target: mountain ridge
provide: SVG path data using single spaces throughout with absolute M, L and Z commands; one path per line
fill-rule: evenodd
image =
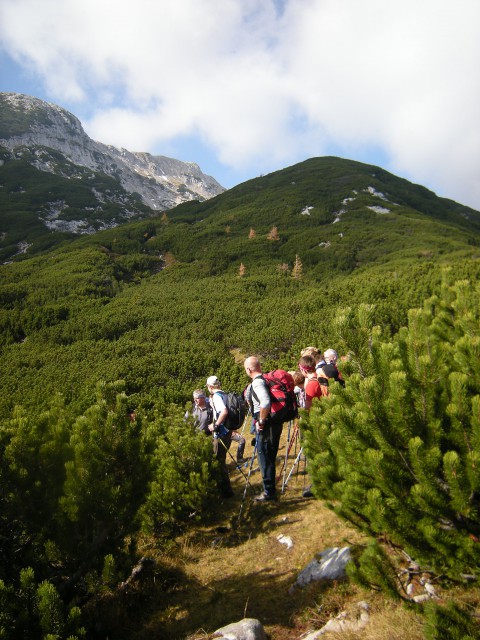
M 85 132 L 78 118 L 58 105 L 47 103 L 35 97 L 12 93 L 0 93 L 0 208 L 2 212 L 2 227 L 0 231 L 0 260 L 8 260 L 28 252 L 33 254 L 64 239 L 116 226 L 130 220 L 146 218 L 169 209 L 182 202 L 194 199 L 202 201 L 225 190 L 214 178 L 203 173 L 197 164 L 142 152 L 135 153 L 93 141 Z
M 187 199 L 197 198 L 203 200 L 225 190 L 213 177 L 204 174 L 196 163 L 184 162 L 163 156 L 154 156 L 145 152 L 133 152 L 92 140 L 85 132 L 78 118 L 58 105 L 46 102 L 35 97 L 12 93 L 0 93 L 0 112 L 3 123 L 0 128 L 0 144 L 11 150 L 21 147 L 43 146 L 62 152 L 71 162 L 97 170 L 117 178 L 127 191 L 140 193 L 145 204 L 155 210 L 167 209 Z M 177 191 L 183 184 L 183 195 Z

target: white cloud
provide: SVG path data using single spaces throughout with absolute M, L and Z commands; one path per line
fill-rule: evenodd
M 384 167 L 480 210 L 480 122 L 477 115 L 480 92 L 480 75 L 477 70 L 480 51 L 480 3 L 476 0 L 342 0 L 145 0 L 108 2 L 93 0 L 31 0 L 2 0 L 0 7 L 0 36 L 3 49 L 18 61 L 33 68 L 43 78 L 51 99 L 69 105 L 95 139 L 136 150 L 157 151 L 179 137 L 193 135 L 214 150 L 221 163 L 240 169 L 272 170 L 311 156 L 329 153 L 367 160 L 368 148 L 380 148 L 389 165 Z

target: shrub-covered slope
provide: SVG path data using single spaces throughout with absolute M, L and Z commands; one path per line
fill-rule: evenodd
M 407 309 L 418 304 L 436 288 L 441 276 L 440 265 L 449 265 L 455 276 L 478 278 L 479 214 L 371 166 L 335 158 L 318 158 L 246 183 L 207 202 L 183 204 L 160 217 L 125 225 L 66 243 L 39 256 L 0 267 L 0 319 L 3 359 L 11 364 L 0 373 L 1 407 L 9 411 L 19 402 L 39 407 L 58 389 L 78 407 L 88 406 L 97 380 L 126 379 L 127 391 L 150 406 L 166 401 L 184 402 L 191 390 L 213 370 L 239 389 L 244 385 L 243 372 L 230 354 L 235 350 L 264 354 L 268 363 L 292 367 L 300 349 L 307 342 L 325 346 L 336 339 L 329 327 L 339 308 L 348 303 L 376 303 L 376 320 L 394 329 L 405 321 Z

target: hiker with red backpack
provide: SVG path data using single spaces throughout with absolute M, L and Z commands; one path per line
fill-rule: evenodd
M 245 360 L 244 365 L 247 376 L 251 378 L 248 401 L 250 405 L 256 428 L 256 446 L 264 491 L 254 499 L 258 502 L 276 500 L 276 459 L 284 422 L 291 419 L 298 413 L 294 389 L 293 378 L 288 372 L 281 370 L 263 374 L 259 360 L 255 356 L 251 356 Z

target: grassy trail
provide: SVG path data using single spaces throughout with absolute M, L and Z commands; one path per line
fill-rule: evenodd
M 393 626 L 386 635 L 343 635 L 344 640 L 348 638 L 422 638 L 420 623 L 414 615 L 388 603 L 379 594 L 363 592 L 350 582 L 316 584 L 288 593 L 298 574 L 318 553 L 330 547 L 342 547 L 363 542 L 362 536 L 344 523 L 319 500 L 302 498 L 302 493 L 309 480 L 304 471 L 304 462 L 299 463 L 284 492 L 277 503 L 255 504 L 252 497 L 262 489 L 259 470 L 253 471 L 250 478 L 253 491 L 248 491 L 240 521 L 238 517 L 245 487 L 245 479 L 230 459 L 230 468 L 235 497 L 218 501 L 216 519 L 208 526 L 198 528 L 181 538 L 159 559 L 169 576 L 164 585 L 153 592 L 138 614 L 137 622 L 128 633 L 129 639 L 142 640 L 155 637 L 164 640 L 206 640 L 218 628 L 246 617 L 259 618 L 271 640 L 299 639 L 307 631 L 322 627 L 329 619 L 345 609 L 355 612 L 357 601 L 367 600 L 372 608 L 372 619 L 376 611 L 381 612 L 382 626 Z M 285 458 L 286 429 L 279 452 L 277 467 L 279 473 Z M 278 540 L 279 535 L 289 536 L 294 544 L 290 549 Z M 291 469 L 297 452 L 292 448 L 286 470 Z M 246 456 L 253 450 L 248 440 Z M 235 442 L 230 450 L 235 455 Z

